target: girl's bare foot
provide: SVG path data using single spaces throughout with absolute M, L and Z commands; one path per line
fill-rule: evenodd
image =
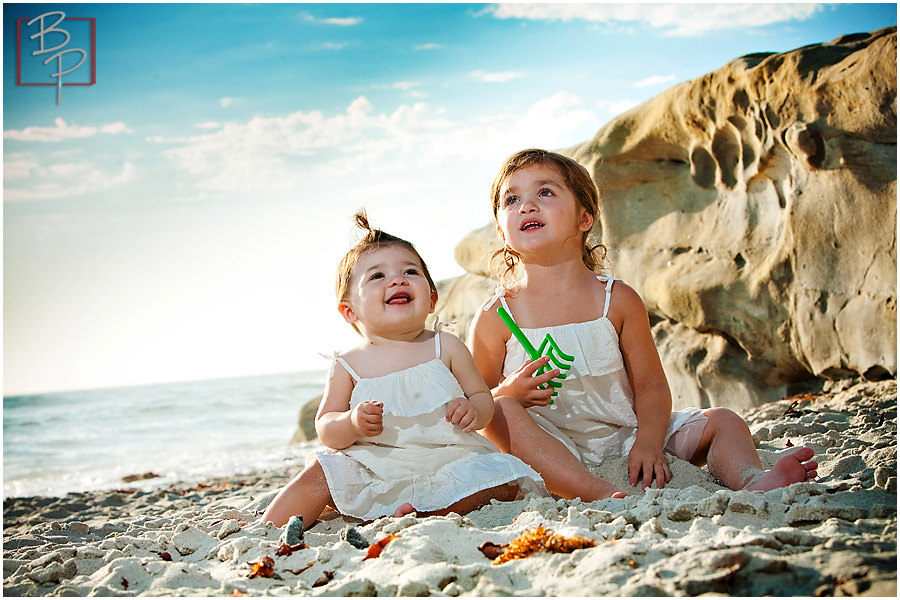
M 399 507 L 395 510 L 394 517 L 401 517 L 406 515 L 412 513 L 416 512 L 413 506 L 409 503 L 404 503 Z
M 794 452 L 779 459 L 770 470 L 753 479 L 744 489 L 758 491 L 768 491 L 799 482 L 809 481 L 817 476 L 817 462 L 809 460 L 815 455 L 811 448 L 803 447 Z

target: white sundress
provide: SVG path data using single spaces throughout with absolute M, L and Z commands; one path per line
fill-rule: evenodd
M 446 420 L 446 405 L 453 399 L 464 396 L 464 392 L 450 370 L 440 358 L 440 332 L 435 332 L 435 358 L 427 362 L 380 377 L 360 378 L 342 357 L 336 358 L 356 382 L 351 395 L 350 409 L 365 401 L 376 400 L 383 403 L 383 432 L 377 436 L 363 438 L 342 451 L 328 449 L 315 453 L 323 469 L 336 509 L 343 514 L 367 520 L 393 514 L 402 503 L 409 502 L 418 511 L 427 512 L 446 508 L 455 502 L 482 490 L 506 483 L 518 482 L 522 490 L 546 494 L 541 476 L 518 458 L 501 453 L 491 442 L 476 432 L 467 432 Z
M 572 453 L 584 463 L 600 464 L 604 458 L 627 456 L 636 439 L 637 425 L 633 394 L 619 347 L 619 337 L 612 323 L 607 317 L 614 280 L 610 277 L 598 276 L 606 285 L 605 305 L 601 316 L 595 320 L 549 327 L 521 329 L 530 342 L 537 348 L 549 332 L 562 350 L 575 358 L 552 405 L 527 408 L 537 424 L 566 445 Z M 671 413 L 664 450 L 689 461 L 697 447 L 707 418 L 699 408 L 689 408 Z M 531 359 L 515 337 L 511 336 L 506 345 L 506 354 L 503 366 L 503 376 L 507 377 Z M 503 294 L 498 296 L 502 305 L 510 311 Z

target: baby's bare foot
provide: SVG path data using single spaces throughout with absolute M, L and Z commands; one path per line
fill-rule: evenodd
M 811 448 L 804 447 L 779 459 L 772 468 L 750 482 L 744 489 L 759 491 L 767 491 L 782 487 L 799 482 L 809 481 L 817 476 L 817 462 L 809 460 L 815 455 Z
M 404 503 L 399 507 L 395 510 L 394 517 L 401 517 L 408 514 L 416 512 L 413 506 L 409 503 Z
M 627 493 L 617 488 L 611 483 L 604 480 L 598 480 L 600 483 L 600 492 L 597 499 L 612 498 L 624 498 L 628 496 Z

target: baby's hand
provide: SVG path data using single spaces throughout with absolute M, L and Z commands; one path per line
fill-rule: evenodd
M 526 409 L 532 406 L 546 406 L 550 402 L 554 389 L 548 385 L 546 389 L 537 389 L 561 373 L 558 367 L 536 376 L 535 372 L 550 361 L 550 357 L 544 356 L 533 362 L 527 362 L 520 368 L 505 379 L 498 387 L 495 396 L 510 396 L 517 399 Z
M 459 397 L 447 403 L 446 420 L 451 423 L 458 426 L 467 432 L 475 431 L 477 427 L 478 416 L 478 412 L 469 400 L 464 397 Z
M 364 437 L 373 437 L 382 433 L 383 429 L 383 403 L 375 401 L 367 401 L 360 404 L 351 411 L 350 421 L 357 433 Z

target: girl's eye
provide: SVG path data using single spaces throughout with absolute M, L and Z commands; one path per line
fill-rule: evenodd
M 507 196 L 504 200 L 504 206 L 508 206 L 516 202 L 519 199 L 515 196 Z
M 550 196 L 554 195 L 552 190 L 548 188 L 542 188 L 538 194 L 538 196 Z
M 369 277 L 369 281 L 374 281 L 372 280 L 380 279 L 384 277 L 384 274 L 380 272 L 375 272 Z
M 406 275 L 418 275 L 419 273 L 417 269 L 413 268 L 409 268 L 404 271 L 405 276 Z

